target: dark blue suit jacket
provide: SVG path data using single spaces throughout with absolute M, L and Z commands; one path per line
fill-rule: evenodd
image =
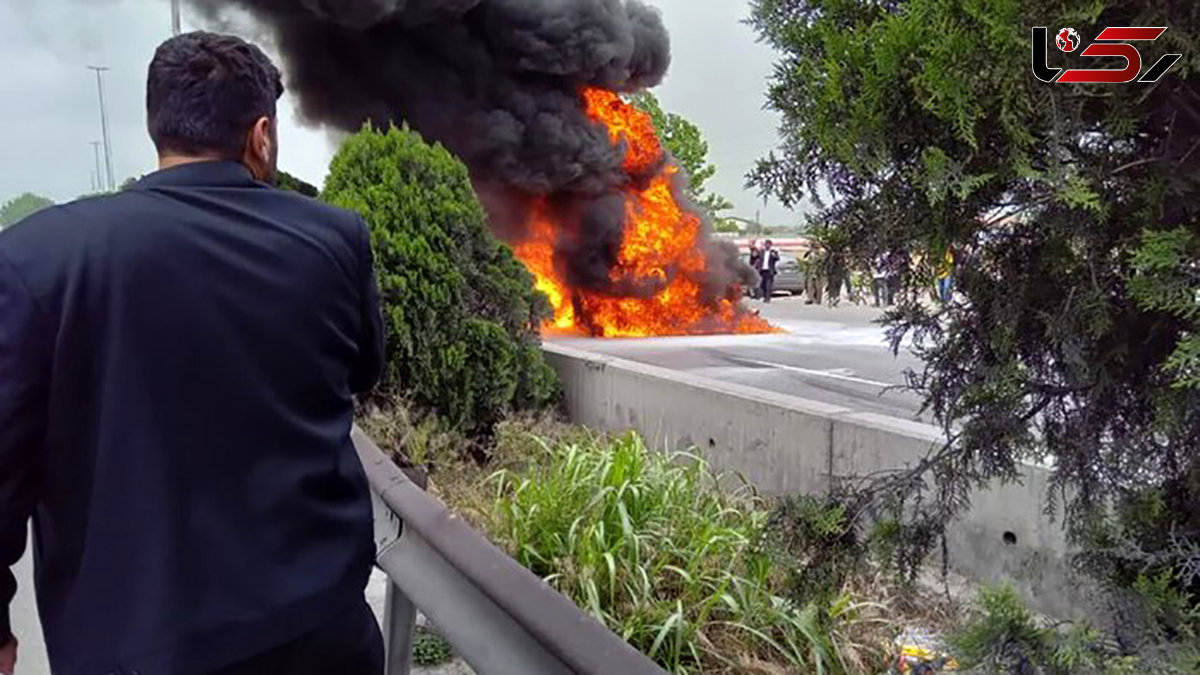
M 257 182 L 239 163 L 208 162 L 181 166 L 149 175 L 129 191 L 46 210 L 0 233 L 0 642 L 9 629 L 8 608 L 16 585 L 9 571 L 26 546 L 26 521 L 33 516 L 37 595 L 52 666 L 58 675 L 201 673 L 296 638 L 361 599 L 373 559 L 371 505 L 365 477 L 350 441 L 354 394 L 372 388 L 382 368 L 382 336 L 368 231 L 358 216 Z

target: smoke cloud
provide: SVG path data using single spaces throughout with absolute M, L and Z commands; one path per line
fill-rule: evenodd
M 190 0 L 209 20 L 218 23 L 229 9 L 246 10 L 271 35 L 284 61 L 288 90 L 297 95 L 303 119 L 353 133 L 367 121 L 377 126 L 406 122 L 428 139 L 440 142 L 465 162 L 499 236 L 520 242 L 534 200 L 543 199 L 568 235 L 559 246 L 565 279 L 573 286 L 621 294 L 653 293 L 655 288 L 612 289 L 609 273 L 620 247 L 625 215 L 622 199 L 625 189 L 648 177 L 631 175 L 622 167 L 622 150 L 613 145 L 605 129 L 587 118 L 578 91 L 587 86 L 628 93 L 659 84 L 670 63 L 669 38 L 657 11 L 636 0 Z M 743 270 L 729 261 L 729 250 L 711 248 L 714 298 L 725 296 L 731 283 Z

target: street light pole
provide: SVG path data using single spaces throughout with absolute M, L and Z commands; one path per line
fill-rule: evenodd
M 89 143 L 93 148 L 94 153 L 95 167 L 93 190 L 95 193 L 103 190 L 102 181 L 103 174 L 102 174 L 100 158 L 100 147 L 102 143 L 99 141 L 93 141 Z
M 110 192 L 115 192 L 116 188 L 112 165 L 112 153 L 102 74 L 110 69 L 103 66 L 88 66 L 87 68 L 96 72 L 100 107 L 102 136 L 104 149 L 106 173 L 107 177 L 107 187 Z
M 172 35 L 177 36 L 181 34 L 181 15 L 180 0 L 171 0 Z

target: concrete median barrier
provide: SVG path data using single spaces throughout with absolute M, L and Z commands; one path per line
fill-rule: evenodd
M 945 441 L 939 427 L 746 387 L 549 343 L 544 347 L 547 358 L 562 380 L 568 414 L 573 422 L 611 431 L 638 430 L 656 447 L 696 451 L 719 471 L 739 473 L 765 495 L 819 494 L 828 490 L 836 481 L 911 466 Z M 1036 610 L 1061 618 L 1096 616 L 1091 585 L 1071 571 L 1063 525 L 1045 515 L 1049 471 L 1028 465 L 1020 482 L 976 493 L 969 511 L 946 533 L 951 569 L 973 581 L 992 584 L 1009 582 Z

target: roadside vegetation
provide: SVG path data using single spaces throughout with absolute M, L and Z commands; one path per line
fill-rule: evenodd
M 428 476 L 429 489 L 502 549 L 671 673 L 881 675 L 896 672 L 904 634 L 914 630 L 939 636 L 931 654 L 956 660 L 962 672 L 1022 675 L 1190 675 L 1200 671 L 1200 653 L 1192 644 L 1200 613 L 1165 580 L 1147 585 L 1139 602 L 1158 618 L 1142 625 L 1161 626 L 1164 614 L 1175 618 L 1176 633 L 1130 644 L 1087 623 L 1057 622 L 1031 613 L 1010 588 L 982 588 L 975 597 L 950 596 L 927 567 L 921 580 L 905 575 L 894 563 L 901 527 L 885 520 L 860 537 L 845 506 L 832 499 L 765 499 L 735 476 L 717 474 L 695 456 L 656 451 L 635 434 L 612 436 L 558 422 L 550 413 L 520 415 L 500 422 L 489 440 L 471 439 L 396 401 L 362 416 L 363 429 L 387 450 L 407 449 L 398 462 Z
M 429 488 L 524 565 L 645 654 L 673 673 L 883 673 L 892 626 L 885 605 L 867 601 L 848 585 L 831 586 L 809 597 L 796 597 L 792 580 L 771 542 L 772 505 L 732 476 L 719 476 L 698 458 L 652 451 L 636 433 L 611 437 L 554 422 L 543 415 L 500 423 L 485 466 L 453 454 L 457 437 L 433 432 L 428 420 L 377 415 L 363 421 L 367 432 L 386 443 L 407 437 L 432 473 Z
M 1141 674 L 1180 675 L 1200 672 L 1200 652 L 1194 645 L 1162 643 L 1133 654 L 1123 653 L 1120 644 L 1085 622 L 1048 625 L 1029 612 L 1010 588 L 981 588 L 974 607 L 960 628 L 951 633 L 948 647 L 969 672 L 990 673 L 1038 673 L 1048 675 L 1128 675 Z
M 886 623 L 881 606 L 862 602 L 852 593 L 833 588 L 829 597 L 788 598 L 788 576 L 777 566 L 765 536 L 770 518 L 769 505 L 744 486 L 730 490 L 719 490 L 721 479 L 699 458 L 651 451 L 640 437 L 631 433 L 616 437 L 592 437 L 554 441 L 534 438 L 525 468 L 501 470 L 489 479 L 497 498 L 487 527 L 494 539 L 526 566 L 658 663 L 675 673 L 748 672 L 772 663 L 802 672 L 842 673 L 881 663 L 880 641 L 865 628 Z
M 368 127 L 345 141 L 333 161 L 320 199 L 360 213 L 370 228 L 386 328 L 387 370 L 379 389 L 380 396 L 405 396 L 420 410 L 435 412 L 443 423 L 468 435 L 487 436 L 496 422 L 513 412 L 540 409 L 554 402 L 558 392 L 557 378 L 541 356 L 539 327 L 551 310 L 546 297 L 534 289 L 532 277 L 507 247 L 493 237 L 464 165 L 439 145 L 431 145 L 406 127 L 378 131 Z

